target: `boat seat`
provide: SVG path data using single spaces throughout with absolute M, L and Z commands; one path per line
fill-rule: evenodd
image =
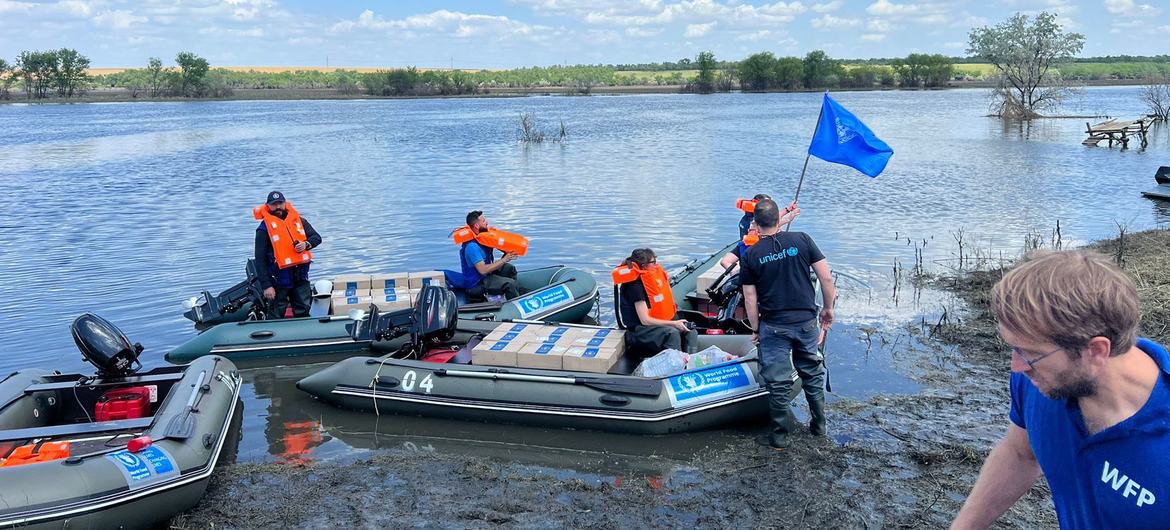
M 92 422 L 20 429 L 0 430 L 0 442 L 32 439 L 37 438 L 48 438 L 106 432 L 143 429 L 150 426 L 154 422 L 154 417 L 139 418 L 104 422 Z
M 183 378 L 185 372 L 179 371 L 168 373 L 135 375 L 105 380 L 95 380 L 84 385 L 89 387 L 117 385 L 122 386 L 134 386 L 149 383 L 172 381 L 177 381 Z M 63 390 L 72 389 L 80 384 L 76 379 L 56 382 L 32 384 L 25 388 L 24 393 L 27 394 L 44 391 Z

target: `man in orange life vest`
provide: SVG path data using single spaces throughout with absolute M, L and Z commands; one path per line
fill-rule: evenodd
M 688 325 L 687 321 L 675 318 L 677 310 L 670 287 L 669 279 L 662 267 L 658 265 L 655 253 L 650 248 L 639 248 L 632 251 L 630 256 L 615 270 L 614 278 L 621 286 L 620 295 L 616 303 L 620 324 L 626 331 L 626 341 L 631 351 L 641 355 L 652 356 L 666 349 L 673 349 L 694 353 L 697 349 L 698 334 Z
M 462 244 L 460 251 L 461 274 L 448 276 L 457 276 L 455 285 L 465 290 L 466 295 L 472 300 L 485 299 L 493 302 L 520 296 L 517 281 L 517 269 L 510 262 L 517 258 L 517 254 L 507 253 L 497 260 L 494 255 L 494 250 L 481 244 L 474 239 Z M 488 220 L 481 210 L 467 213 L 466 223 L 476 235 L 491 228 Z
M 323 238 L 292 206 L 280 191 L 273 191 L 267 195 L 266 204 L 253 209 L 254 217 L 261 221 L 256 231 L 254 250 L 259 282 L 268 305 L 268 319 L 282 318 L 291 302 L 294 317 L 308 317 L 312 295 L 309 279 L 309 270 L 312 259 L 310 250 L 320 245 Z

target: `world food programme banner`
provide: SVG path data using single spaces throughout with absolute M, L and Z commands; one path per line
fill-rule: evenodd
M 527 295 L 511 302 L 517 306 L 522 318 L 527 319 L 554 309 L 570 304 L 573 300 L 573 295 L 569 288 L 563 284 L 558 286 Z
M 685 373 L 668 378 L 666 387 L 672 405 L 677 406 L 691 405 L 712 400 L 724 396 L 743 393 L 757 388 L 758 384 L 744 363 L 734 363 Z

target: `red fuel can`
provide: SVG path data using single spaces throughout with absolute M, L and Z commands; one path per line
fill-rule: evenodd
M 96 405 L 95 416 L 96 421 L 111 421 L 140 418 L 150 416 L 150 390 L 147 386 L 115 389 L 108 391 L 100 397 Z

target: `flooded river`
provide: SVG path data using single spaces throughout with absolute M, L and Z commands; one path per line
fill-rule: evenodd
M 726 94 L 359 101 L 270 101 L 59 105 L 0 105 L 0 212 L 0 335 L 4 341 L 0 373 L 31 366 L 85 371 L 67 331 L 71 318 L 85 311 L 99 312 L 147 347 L 146 365 L 163 364 L 162 353 L 195 335 L 179 302 L 205 289 L 218 290 L 241 279 L 256 225 L 249 212 L 271 189 L 281 189 L 324 236 L 312 273 L 319 279 L 335 273 L 457 268 L 457 253 L 448 236 L 469 209 L 484 209 L 494 225 L 531 236 L 532 248 L 520 268 L 562 263 L 591 271 L 600 279 L 634 246 L 653 246 L 661 262 L 676 266 L 720 248 L 736 236 L 734 199 L 763 191 L 782 199 L 794 191 L 818 109 L 820 94 Z M 1111 236 L 1121 224 L 1134 230 L 1159 225 L 1170 211 L 1140 196 L 1159 165 L 1170 163 L 1170 130 L 1156 126 L 1148 150 L 1080 146 L 1086 119 L 1049 119 L 1026 126 L 1006 126 L 986 114 L 986 90 L 851 93 L 835 95 L 896 150 L 886 172 L 876 179 L 816 160 L 811 161 L 795 228 L 811 233 L 842 277 L 842 300 L 828 350 L 833 384 L 840 398 L 856 400 L 921 392 L 907 342 L 882 342 L 873 335 L 937 313 L 948 302 L 937 293 L 894 293 L 893 267 L 913 268 L 916 248 L 923 248 L 926 268 L 955 267 L 961 235 L 966 256 L 985 259 L 1018 253 L 1030 232 L 1050 236 L 1058 221 L 1065 244 Z M 245 372 L 245 420 L 238 458 L 246 462 L 354 461 L 377 449 L 475 455 L 615 477 L 632 472 L 654 475 L 745 436 L 741 431 L 719 431 L 661 439 L 374 416 L 340 411 L 317 403 L 294 387 L 295 380 L 322 366 L 248 368 Z M 1137 88 L 1088 88 L 1066 113 L 1134 118 L 1143 112 Z M 522 145 L 518 128 L 520 114 L 529 112 L 550 135 L 564 122 L 566 141 Z M 612 322 L 609 292 L 603 288 L 601 320 Z

